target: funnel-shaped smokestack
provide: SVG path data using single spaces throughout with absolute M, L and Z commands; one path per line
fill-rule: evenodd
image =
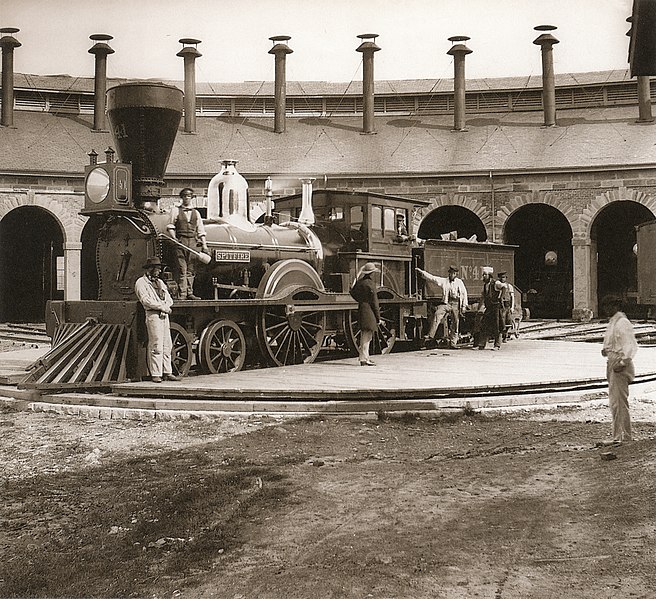
M 465 71 L 465 56 L 473 52 L 463 43 L 471 38 L 465 36 L 453 36 L 448 38 L 453 44 L 447 54 L 454 56 L 454 131 L 465 131 L 466 112 L 465 93 L 466 86 Z
M 175 55 L 184 58 L 184 133 L 196 133 L 196 88 L 195 59 L 203 55 L 197 49 L 197 45 L 202 41 L 192 38 L 183 38 L 178 41 L 183 44 L 182 50 Z
M 381 49 L 374 43 L 379 34 L 362 34 L 357 37 L 363 40 L 362 44 L 355 50 L 363 54 L 363 133 L 367 134 L 371 134 L 375 133 L 374 126 L 374 60 L 373 62 L 374 53 Z
M 7 27 L 8 28 L 0 28 L 0 46 L 2 49 L 2 105 L 0 125 L 9 127 L 13 126 L 14 85 L 14 72 L 13 59 L 14 49 L 23 45 L 12 36 L 20 29 Z
M 160 83 L 129 83 L 110 88 L 107 93 L 108 103 L 108 115 L 119 157 L 122 162 L 132 163 L 133 181 L 133 192 L 137 206 L 159 199 L 164 182 L 163 178 L 174 143 L 183 108 L 183 94 L 178 88 Z
M 553 63 L 553 45 L 559 43 L 559 40 L 549 33 L 544 33 L 535 39 L 533 43 L 541 46 L 543 91 L 543 98 L 544 126 L 556 126 L 555 81 Z M 547 32 L 555 30 L 556 26 L 546 25 L 539 25 L 534 28 L 534 30 Z
M 286 117 L 286 55 L 294 52 L 285 43 L 292 38 L 282 35 L 268 38 L 275 43 L 269 54 L 275 55 L 275 107 L 274 130 L 277 134 L 285 132 L 286 128 L 285 115 Z
M 106 42 L 114 38 L 113 36 L 105 34 L 92 34 L 89 39 L 97 42 L 87 51 L 95 56 L 94 100 L 94 120 L 93 131 L 103 131 L 107 130 L 105 113 L 106 103 L 107 77 L 106 71 L 107 56 L 115 52 Z
M 300 179 L 302 184 L 302 203 L 301 212 L 299 216 L 298 222 L 305 225 L 311 225 L 315 223 L 315 217 L 313 212 L 312 199 L 312 185 L 315 178 L 305 178 Z

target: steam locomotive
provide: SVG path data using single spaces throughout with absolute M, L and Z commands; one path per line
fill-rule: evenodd
M 251 362 L 276 366 L 313 362 L 327 345 L 353 352 L 358 344 L 357 305 L 347 292 L 364 263 L 374 261 L 381 267 L 379 296 L 383 323 L 372 344 L 372 353 L 388 353 L 397 341 L 419 341 L 427 316 L 432 294 L 416 280 L 415 267 L 436 268 L 435 260 L 448 254 L 437 242 L 420 247 L 398 236 L 396 221 L 409 222 L 414 208 L 426 205 L 424 201 L 374 193 L 331 190 L 312 191 L 312 179 L 303 180 L 302 194 L 276 199 L 277 223 L 268 208 L 262 224 L 252 223 L 247 181 L 237 172 L 235 161 L 225 160 L 219 173 L 209 182 L 205 227 L 210 257 L 200 253 L 194 293 L 203 299 L 175 301 L 171 318 L 174 370 L 185 376 L 194 364 L 206 373 L 236 372 Z M 85 206 L 81 213 L 88 218 L 97 269 L 97 299 L 48 302 L 45 325 L 53 340 L 52 349 L 35 366 L 23 386 L 42 388 L 96 387 L 146 376 L 144 313 L 134 294 L 134 285 L 148 257 L 158 256 L 166 264 L 174 264 L 175 241 L 165 233 L 170 214 L 159 207 L 164 175 L 182 113 L 183 93 L 176 87 L 151 82 L 122 84 L 107 90 L 107 113 L 120 160 L 108 151 L 102 164 L 93 152 L 85 169 Z M 472 247 L 483 244 L 460 244 L 458 251 L 471 250 L 453 258 L 472 276 L 469 285 L 481 280 L 479 270 L 485 263 L 513 272 L 513 249 L 505 246 Z M 175 284 L 170 276 L 168 281 L 175 298 Z

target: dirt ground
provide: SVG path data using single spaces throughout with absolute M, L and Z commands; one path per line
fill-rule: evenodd
M 25 596 L 272 599 L 349 598 L 466 598 L 513 599 L 570 597 L 580 599 L 656 596 L 655 508 L 656 488 L 656 398 L 648 394 L 631 399 L 636 441 L 611 450 L 616 458 L 608 460 L 594 442 L 608 438 L 608 411 L 602 399 L 582 409 L 565 408 L 435 417 L 281 417 L 239 416 L 197 420 L 159 421 L 103 420 L 72 416 L 4 410 L 0 415 L 0 473 L 4 497 L 0 505 L 0 597 Z M 156 501 L 121 495 L 130 482 L 129 495 L 157 493 L 157 476 L 172 480 L 180 488 L 199 487 L 204 495 L 223 494 L 211 522 L 177 521 L 186 504 L 165 512 L 161 492 Z M 46 579 L 45 567 L 58 561 L 71 565 L 69 578 L 56 588 Z M 206 482 L 226 473 L 240 477 L 240 490 Z M 101 515 L 91 538 L 80 532 L 94 507 Z M 137 523 L 146 510 L 161 527 L 155 532 Z M 129 515 L 116 512 L 114 503 L 130 502 Z M 204 537 L 204 554 L 190 551 Z M 223 530 L 209 542 L 207 530 Z M 94 558 L 90 546 L 100 547 L 100 558 Z

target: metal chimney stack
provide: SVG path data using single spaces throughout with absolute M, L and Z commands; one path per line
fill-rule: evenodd
M 184 58 L 184 133 L 196 133 L 196 90 L 195 59 L 203 55 L 197 49 L 197 45 L 202 41 L 192 38 L 181 38 L 178 43 L 183 44 L 183 48 L 175 55 Z
M 284 133 L 286 129 L 286 55 L 293 53 L 286 43 L 292 37 L 281 35 L 268 38 L 275 44 L 272 49 L 267 53 L 275 55 L 275 107 L 274 130 L 277 133 Z
M 14 49 L 23 45 L 13 37 L 13 34 L 21 31 L 17 28 L 0 28 L 0 46 L 2 49 L 2 104 L 0 126 L 13 127 L 14 86 L 14 74 L 13 57 Z
M 363 34 L 356 36 L 363 40 L 360 46 L 355 50 L 363 54 L 363 134 L 374 134 L 374 64 L 373 59 L 374 53 L 382 49 L 374 43 L 379 34 Z
M 653 122 L 651 99 L 650 80 L 650 76 L 636 76 L 637 84 L 638 105 L 639 111 L 639 116 L 636 122 L 641 123 Z M 632 18 L 630 15 L 626 20 L 632 27 Z M 631 29 L 626 34 L 630 39 L 631 35 Z
M 553 62 L 553 45 L 559 43 L 559 40 L 549 33 L 543 33 L 532 42 L 541 46 L 542 65 L 543 93 L 544 126 L 550 127 L 556 125 L 556 115 L 555 84 Z M 540 25 L 533 28 L 537 31 L 549 32 L 555 30 L 556 26 L 546 25 Z
M 464 44 L 459 42 L 465 42 L 471 38 L 465 36 L 454 36 L 447 39 L 454 45 L 446 53 L 454 57 L 454 131 L 466 131 L 465 119 L 466 115 L 465 90 L 466 86 L 465 71 L 465 56 L 473 52 Z
M 92 34 L 89 39 L 96 42 L 93 47 L 87 51 L 95 56 L 94 101 L 94 120 L 93 131 L 99 132 L 107 130 L 106 121 L 106 98 L 107 82 L 106 67 L 108 55 L 114 53 L 114 50 L 106 43 L 114 37 L 106 34 Z

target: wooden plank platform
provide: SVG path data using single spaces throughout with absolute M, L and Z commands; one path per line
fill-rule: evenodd
M 600 353 L 600 345 L 561 341 L 526 340 L 521 338 L 504 344 L 500 351 L 482 350 L 467 347 L 456 350 L 439 349 L 375 356 L 377 367 L 363 367 L 353 358 L 311 364 L 214 375 L 191 376 L 177 382 L 152 383 L 147 381 L 112 385 L 112 394 L 128 397 L 193 400 L 199 402 L 210 400 L 295 402 L 300 401 L 359 401 L 368 400 L 391 401 L 397 399 L 414 400 L 511 394 L 526 392 L 555 392 L 578 388 L 605 388 L 605 360 Z M 637 373 L 642 382 L 656 376 L 656 348 L 641 348 L 635 360 Z

